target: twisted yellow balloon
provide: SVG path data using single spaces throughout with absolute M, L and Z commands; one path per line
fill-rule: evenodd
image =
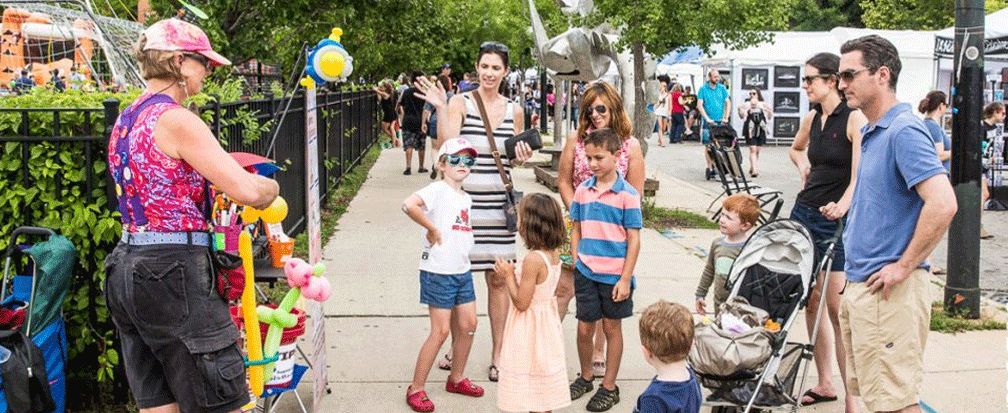
M 252 251 L 252 240 L 249 231 L 245 230 L 240 233 L 239 240 L 239 255 L 242 259 L 245 273 L 245 286 L 241 298 L 241 306 L 246 334 L 246 340 L 248 351 L 248 358 L 250 362 L 261 361 L 263 357 L 261 336 L 254 292 L 254 269 Z M 264 392 L 264 369 L 262 365 L 253 365 L 248 368 L 249 381 L 253 392 L 257 397 Z

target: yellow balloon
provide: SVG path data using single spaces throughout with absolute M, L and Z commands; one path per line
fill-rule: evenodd
M 283 198 L 278 196 L 271 204 L 271 205 L 262 211 L 261 218 L 267 224 L 281 223 L 288 213 L 288 206 L 286 202 Z
M 328 77 L 335 77 L 340 75 L 344 69 L 345 59 L 341 53 L 332 51 L 323 54 L 319 60 L 319 69 L 321 70 L 322 74 Z
M 252 239 L 248 231 L 242 231 L 239 236 L 239 255 L 242 259 L 245 273 L 245 286 L 241 299 L 241 308 L 246 334 L 246 342 L 249 361 L 260 361 L 263 357 L 261 335 L 255 301 L 254 282 L 254 269 L 252 251 Z M 255 365 L 247 368 L 249 378 L 249 382 L 253 392 L 257 397 L 263 393 L 265 379 L 263 365 Z
M 243 223 L 248 224 L 254 223 L 260 219 L 263 212 L 250 206 L 245 206 L 240 214 L 242 219 Z

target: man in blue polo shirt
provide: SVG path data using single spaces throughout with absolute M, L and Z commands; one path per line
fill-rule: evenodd
M 847 387 L 854 395 L 860 395 L 870 411 L 918 412 L 919 389 L 923 378 L 923 354 L 930 323 L 929 267 L 926 259 L 945 233 L 957 208 L 955 196 L 945 171 L 938 158 L 926 127 L 913 113 L 910 105 L 897 101 L 895 91 L 901 65 L 896 47 L 882 37 L 871 35 L 847 41 L 842 47 L 838 77 L 849 106 L 861 110 L 870 122 L 862 130 L 862 153 L 858 169 L 858 178 L 843 238 L 846 257 L 845 269 L 849 283 L 843 292 L 840 319 L 841 338 L 846 349 Z
M 697 94 L 698 103 L 697 107 L 703 120 L 701 138 L 701 142 L 705 145 L 709 142 L 711 125 L 720 124 L 727 124 L 729 120 L 731 109 L 730 95 L 727 89 L 720 81 L 720 73 L 715 69 L 708 71 L 708 82 L 699 87 Z M 705 150 L 706 164 L 705 178 L 709 179 L 714 175 L 713 160 Z

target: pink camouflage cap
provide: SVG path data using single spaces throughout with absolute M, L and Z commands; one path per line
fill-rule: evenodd
M 231 61 L 225 58 L 213 50 L 207 36 L 199 27 L 175 18 L 170 18 L 158 22 L 145 29 L 146 42 L 144 50 L 178 51 L 198 53 L 208 58 L 213 67 L 231 65 Z

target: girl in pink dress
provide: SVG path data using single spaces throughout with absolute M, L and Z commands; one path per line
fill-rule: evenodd
M 495 267 L 496 276 L 503 278 L 512 301 L 506 321 L 498 367 L 499 375 L 497 404 L 499 409 L 510 412 L 544 412 L 569 406 L 571 402 L 567 379 L 562 331 L 554 293 L 560 277 L 561 263 L 558 250 L 566 237 L 560 205 L 549 195 L 535 193 L 525 197 L 519 205 L 519 233 L 530 251 L 517 269 L 513 264 L 498 258 Z

